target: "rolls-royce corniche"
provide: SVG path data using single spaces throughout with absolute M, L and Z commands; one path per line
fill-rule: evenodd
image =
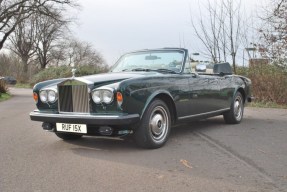
M 146 148 L 159 148 L 167 142 L 172 127 L 176 130 L 175 124 L 222 115 L 227 124 L 237 124 L 242 122 L 245 104 L 252 101 L 251 90 L 251 82 L 248 78 L 232 74 L 231 66 L 227 63 L 212 64 L 206 65 L 201 63 L 197 66 L 191 62 L 187 49 L 179 48 L 164 48 L 142 50 L 124 54 L 115 64 L 108 73 L 79 77 L 75 77 L 75 69 L 71 78 L 54 79 L 38 83 L 33 87 L 33 95 L 37 109 L 30 113 L 31 120 L 42 122 L 43 129 L 54 133 L 63 140 L 71 140 L 78 139 L 85 135 L 94 136 L 120 136 L 131 135 L 139 146 Z

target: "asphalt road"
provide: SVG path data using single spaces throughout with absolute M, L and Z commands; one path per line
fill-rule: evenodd
M 35 108 L 30 89 L 12 89 L 13 98 L 0 104 L 0 192 L 20 192 L 95 191 L 172 191 L 208 191 L 212 192 L 219 191 L 247 191 L 251 192 L 258 191 L 287 191 L 287 110 L 246 108 L 243 122 L 238 125 L 225 125 L 222 116 L 198 122 L 194 122 L 173 128 L 169 141 L 164 147 L 156 150 L 144 150 L 136 147 L 132 141 L 119 139 L 107 139 L 91 137 L 85 137 L 80 140 L 71 142 L 65 142 L 59 139 L 52 133 L 44 132 L 41 127 L 41 123 L 29 121 L 29 112 Z

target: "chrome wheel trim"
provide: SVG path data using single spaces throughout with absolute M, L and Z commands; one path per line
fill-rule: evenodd
M 242 117 L 243 113 L 243 105 L 242 98 L 239 96 L 237 96 L 234 102 L 234 114 L 237 121 L 240 121 Z
M 165 108 L 161 106 L 158 106 L 154 108 L 151 114 L 149 122 L 149 127 L 152 138 L 155 142 L 162 142 L 166 137 L 168 131 L 169 123 L 169 119 L 168 114 Z

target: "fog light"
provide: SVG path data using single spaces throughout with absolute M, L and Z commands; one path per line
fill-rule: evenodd
M 43 122 L 42 127 L 44 130 L 49 131 L 54 131 L 54 127 L 53 124 L 45 122 Z
M 103 126 L 99 128 L 99 132 L 101 135 L 108 136 L 112 135 L 113 131 L 113 128 L 112 128 L 108 126 Z

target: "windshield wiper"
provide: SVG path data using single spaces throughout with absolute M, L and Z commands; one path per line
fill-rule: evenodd
M 153 71 L 158 72 L 169 73 L 176 74 L 176 72 L 172 70 L 162 68 L 158 69 L 154 69 L 142 68 L 136 68 L 131 70 L 132 71 L 144 71 L 148 72 Z
M 152 71 L 164 72 L 169 73 L 176 74 L 176 72 L 172 70 L 168 69 L 160 68 L 161 69 L 156 69 Z
M 134 69 L 130 70 L 132 71 L 151 71 L 151 69 L 145 68 L 136 68 Z

